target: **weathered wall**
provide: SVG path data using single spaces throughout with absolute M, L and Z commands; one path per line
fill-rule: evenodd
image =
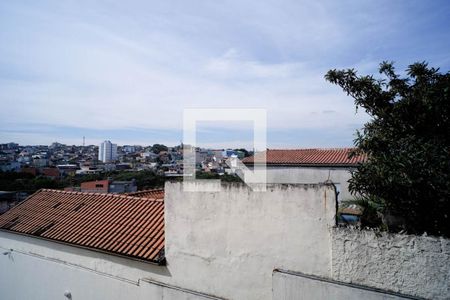
M 304 183 L 302 184 L 321 183 L 330 180 L 334 183 L 339 185 L 340 192 L 339 199 L 344 200 L 351 199 L 352 196 L 348 190 L 348 181 L 351 177 L 351 174 L 349 170 L 344 168 L 329 168 L 307 167 L 267 167 L 267 182 L 272 183 Z
M 326 276 L 330 276 L 331 268 L 331 256 L 330 229 L 334 226 L 335 204 L 334 190 L 331 186 L 321 185 L 269 185 L 267 192 L 253 192 L 244 185 L 223 185 L 221 193 L 193 192 L 184 192 L 181 183 L 166 184 L 166 255 L 169 269 L 173 276 L 173 284 L 197 290 L 201 282 L 201 291 L 229 299 L 272 299 L 272 271 L 276 268 L 283 268 Z
M 346 228 L 334 228 L 332 237 L 333 245 L 332 259 L 333 279 L 346 282 L 350 282 L 431 299 L 450 299 L 450 240 L 441 238 L 422 236 L 380 233 Z
M 358 300 L 362 299 L 367 300 L 390 300 L 412 299 L 409 297 L 377 290 L 348 284 L 343 284 L 339 282 L 307 275 L 283 271 L 275 271 L 273 274 L 273 299 L 292 300 L 323 300 L 327 299 L 340 300 Z

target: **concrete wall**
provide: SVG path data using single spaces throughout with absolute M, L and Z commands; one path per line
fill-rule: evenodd
M 354 229 L 336 228 L 333 231 L 333 279 L 346 282 L 351 282 L 430 299 L 450 299 L 450 240 L 442 238 L 396 234 L 378 233 L 371 231 L 362 231 Z
M 267 181 L 270 183 L 301 183 L 305 184 L 318 183 L 322 183 L 329 180 L 338 185 L 340 191 L 339 200 L 346 200 L 352 198 L 352 196 L 348 190 L 348 181 L 351 177 L 350 170 L 345 168 L 329 168 L 307 167 L 273 167 L 267 166 Z
M 287 271 L 275 271 L 273 274 L 273 299 L 288 300 L 305 300 L 318 299 L 349 300 L 358 300 L 362 299 L 367 300 L 385 300 L 390 299 L 394 300 L 407 299 L 415 299 L 410 297 L 386 292 L 354 285 L 346 284 L 322 278 Z
M 166 184 L 166 255 L 169 269 L 173 276 L 173 284 L 193 289 L 199 287 L 199 282 L 203 292 L 231 299 L 271 299 L 272 287 L 272 271 L 276 268 L 287 268 L 312 274 L 330 276 L 331 268 L 331 228 L 334 224 L 335 206 L 335 194 L 332 186 L 320 185 L 269 185 L 266 192 L 252 192 L 246 185 L 223 185 L 221 193 L 203 192 L 185 192 L 181 183 Z
M 182 183 L 168 183 L 166 187 L 166 248 L 167 266 L 158 266 L 31 237 L 0 231 L 0 254 L 8 249 L 13 249 L 10 255 L 0 255 L 0 299 L 64 299 L 64 290 L 72 291 L 73 299 L 163 299 L 202 299 L 210 297 L 232 299 L 272 299 L 272 271 L 276 268 L 284 268 L 327 276 L 331 275 L 331 228 L 334 224 L 335 202 L 334 189 L 329 185 L 271 185 L 266 192 L 253 192 L 244 185 L 223 185 L 221 193 L 205 192 L 184 192 Z

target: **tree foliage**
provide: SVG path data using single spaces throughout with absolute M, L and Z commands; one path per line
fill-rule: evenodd
M 72 186 L 80 186 L 82 182 L 111 179 L 112 180 L 126 181 L 135 180 L 138 190 L 158 188 L 163 187 L 166 179 L 165 177 L 157 174 L 151 170 L 144 171 L 137 171 L 133 172 L 127 171 L 115 171 L 103 173 L 74 176 L 58 179 L 53 179 L 42 176 L 35 176 L 28 173 L 4 172 L 0 172 L 0 190 L 9 191 L 22 191 L 33 192 L 43 188 L 60 189 Z
M 27 173 L 17 172 L 0 172 L 0 190 L 5 191 L 22 191 L 33 192 L 39 189 L 44 188 L 51 188 L 55 189 L 64 187 L 64 185 L 59 181 L 48 178 L 44 176 L 35 176 L 31 174 Z
M 382 226 L 382 220 L 379 214 L 380 209 L 380 205 L 377 200 L 379 198 L 358 196 L 354 198 L 344 201 L 340 204 L 343 208 L 347 207 L 351 207 L 355 205 L 361 210 L 361 214 L 359 218 L 360 223 L 363 228 L 368 227 L 374 228 L 378 228 Z
M 157 153 L 155 154 L 159 154 L 162 151 L 168 151 L 168 147 L 162 144 L 154 144 L 152 147 L 152 152 Z
M 424 62 L 410 65 L 403 77 L 396 73 L 392 62 L 382 62 L 379 71 L 383 78 L 377 79 L 372 76 L 359 76 L 355 70 L 330 70 L 325 77 L 330 82 L 338 85 L 349 95 L 354 98 L 357 109 L 362 107 L 372 119 L 358 132 L 355 140 L 356 154 L 364 153 L 368 158 L 366 162 L 358 166 L 348 184 L 352 193 L 375 199 L 383 208 L 384 215 L 395 216 L 409 232 L 418 233 L 426 232 L 430 234 L 450 236 L 449 216 L 450 176 L 450 123 L 449 119 L 450 109 L 450 72 L 442 74 L 439 69 L 431 68 Z
M 200 171 L 197 171 L 196 174 L 196 179 L 220 179 L 221 181 L 228 182 L 242 182 L 242 180 L 239 176 L 232 174 L 226 174 L 220 175 L 217 173 L 212 173 Z
M 138 190 L 152 189 L 164 187 L 165 177 L 158 175 L 153 171 L 137 171 L 135 172 L 120 172 L 111 176 L 112 180 L 118 180 L 129 181 L 135 179 Z

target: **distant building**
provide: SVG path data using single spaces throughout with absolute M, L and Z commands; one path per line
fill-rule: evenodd
M 351 172 L 361 163 L 365 161 L 366 156 L 362 155 L 348 157 L 354 148 L 335 148 L 333 149 L 292 149 L 288 150 L 278 149 L 269 149 L 266 151 L 243 159 L 243 163 L 251 168 L 256 164 L 263 163 L 263 154 L 266 155 L 267 183 L 278 183 L 291 184 L 304 183 L 308 184 L 313 183 L 321 183 L 327 181 L 332 182 L 337 189 L 339 201 L 353 198 L 348 188 L 348 181 L 351 177 Z
M 80 170 L 76 170 L 76 175 L 97 174 L 102 172 L 102 169 L 100 169 L 96 166 L 86 165 L 84 165 L 80 167 Z
M 19 144 L 15 143 L 7 143 L 3 144 L 0 144 L 0 150 L 6 150 L 17 149 L 19 146 Z
M 108 162 L 115 161 L 117 158 L 117 144 L 113 144 L 109 141 L 105 141 L 99 145 L 99 154 L 98 159 L 103 162 Z
M 57 165 L 58 170 L 59 168 L 60 174 L 60 175 L 64 176 L 69 175 L 69 176 L 73 176 L 75 175 L 77 170 L 79 169 L 77 165 L 71 164 L 65 164 L 63 165 Z
M 81 189 L 80 187 L 81 192 L 107 193 L 116 193 L 114 194 L 123 193 L 129 193 L 136 192 L 137 188 L 135 180 L 127 181 L 118 181 L 102 180 L 100 181 L 93 181 L 85 182 L 81 183 Z
M 16 172 L 20 170 L 20 163 L 13 161 L 9 161 L 11 162 L 0 162 L 0 170 L 4 172 L 12 171 Z
M 37 156 L 33 156 L 33 165 L 38 168 L 40 168 L 48 166 L 48 159 L 45 158 L 39 155 L 35 155 Z
M 85 182 L 81 183 L 81 191 L 84 192 L 106 193 L 108 193 L 109 185 L 109 180 L 103 180 L 99 181 L 93 181 Z
M 130 180 L 132 181 L 114 181 L 110 182 L 109 186 L 108 193 L 115 193 L 113 194 L 120 193 L 129 193 L 136 192 L 137 188 L 135 180 Z
M 44 168 L 40 170 L 42 175 L 49 178 L 56 179 L 60 177 L 60 172 L 58 168 Z
M 135 146 L 125 145 L 122 148 L 123 152 L 128 153 L 128 154 L 136 152 L 136 148 Z
M 243 159 L 245 155 L 245 152 L 229 149 L 222 151 L 222 156 L 225 158 L 229 158 L 236 157 L 240 159 Z

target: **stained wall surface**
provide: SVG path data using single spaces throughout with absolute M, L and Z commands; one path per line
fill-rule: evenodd
M 326 181 L 331 181 L 336 185 L 339 191 L 339 200 L 346 200 L 354 198 L 348 190 L 348 181 L 351 177 L 351 173 L 349 168 L 325 167 L 273 167 L 269 166 L 267 169 L 267 181 L 270 183 L 285 183 L 296 184 L 294 183 L 309 184 L 322 183 Z
M 381 233 L 377 233 L 372 231 L 341 228 L 335 228 L 332 235 L 333 253 L 332 263 L 333 279 L 346 282 L 350 282 L 393 291 L 429 299 L 450 299 L 450 240 L 436 237 Z
M 266 192 L 252 192 L 246 185 L 222 185 L 222 191 L 218 193 L 206 192 L 185 192 L 181 183 L 173 183 L 166 186 L 166 255 L 169 269 L 172 273 L 172 266 L 185 266 L 174 270 L 174 284 L 195 289 L 202 283 L 203 292 L 231 299 L 272 299 L 272 273 L 275 268 L 284 268 L 324 276 L 331 276 L 331 229 L 335 223 L 336 202 L 334 188 L 328 185 L 285 185 L 275 184 L 269 185 Z

